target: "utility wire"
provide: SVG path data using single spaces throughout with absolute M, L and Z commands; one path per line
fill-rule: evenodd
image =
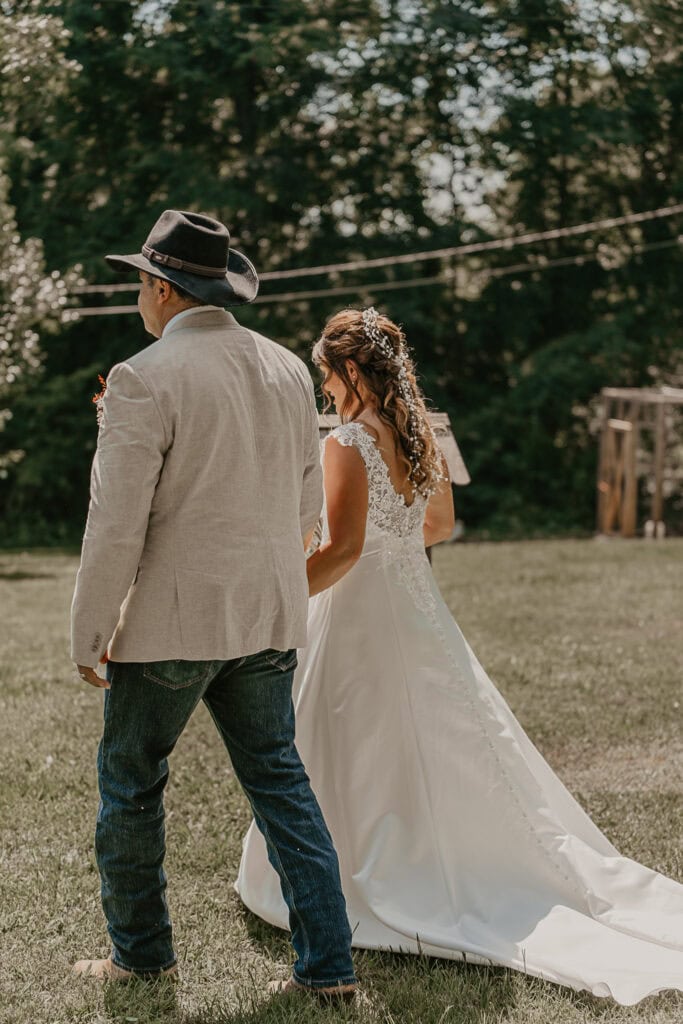
M 376 284 L 355 286 L 342 286 L 334 288 L 276 294 L 256 297 L 249 305 L 254 305 L 287 301 L 302 301 L 314 298 L 332 297 L 348 294 L 357 294 L 362 291 L 395 290 L 411 287 L 444 283 L 443 275 L 433 277 L 391 282 L 381 282 Z M 120 306 L 89 307 L 83 308 L 71 307 L 69 312 L 77 318 L 82 315 L 91 316 L 104 315 L 112 313 L 129 313 L 138 312 L 137 304 Z
M 573 257 L 558 258 L 553 260 L 522 263 L 502 268 L 496 268 L 480 271 L 488 278 L 498 278 L 526 272 L 536 272 L 555 267 L 566 266 L 581 266 L 587 263 L 599 261 L 604 258 L 602 253 L 592 253 Z M 627 260 L 633 256 L 673 247 L 683 246 L 683 235 L 676 238 L 656 243 L 634 245 L 625 255 Z M 619 265 L 612 268 L 605 269 L 619 269 Z
M 575 256 L 564 256 L 558 259 L 540 260 L 534 263 L 519 263 L 515 266 L 503 266 L 481 271 L 488 278 L 505 278 L 512 273 L 521 273 L 532 270 L 544 270 L 548 267 L 557 266 L 582 266 L 586 263 L 592 263 L 603 258 L 603 253 L 586 253 L 585 255 Z M 683 237 L 680 233 L 678 238 L 670 239 L 666 242 L 652 242 L 647 245 L 638 245 L 632 246 L 629 252 L 625 254 L 627 259 L 645 253 L 654 252 L 659 249 L 671 249 L 675 246 L 683 246 Z
M 281 293 L 257 297 L 250 305 L 266 304 L 277 302 L 293 302 L 352 294 L 373 293 L 381 291 L 404 290 L 415 287 L 452 284 L 453 274 L 442 274 L 437 276 L 417 278 L 390 282 L 377 282 L 352 286 L 342 286 L 326 289 Z M 599 253 L 590 254 L 545 261 L 528 262 L 507 267 L 473 272 L 473 277 L 480 277 L 486 280 L 525 273 L 543 271 L 554 267 L 567 266 L 581 266 L 587 263 L 599 261 L 603 255 Z M 137 305 L 124 305 L 120 306 L 88 307 L 82 308 L 72 307 L 67 311 L 70 319 L 77 319 L 83 316 L 91 316 L 136 313 L 138 309 Z M 683 244 L 683 235 L 678 238 L 660 242 L 633 246 L 626 258 L 676 246 Z
M 355 270 L 398 265 L 429 260 L 512 248 L 537 242 L 575 236 L 598 230 L 627 225 L 683 214 L 683 203 L 672 206 L 589 222 L 577 225 L 487 241 L 427 251 L 373 259 L 368 259 L 267 273 L 260 275 L 262 280 L 280 280 L 312 275 L 346 272 Z
M 683 213 L 683 203 L 677 205 L 579 224 L 566 227 L 457 246 L 389 257 L 356 260 L 348 262 L 260 273 L 259 277 L 261 281 L 280 280 L 397 265 L 505 249 L 510 249 L 536 242 L 580 235 L 594 231 L 670 217 Z M 138 284 L 126 284 L 87 285 L 74 287 L 73 293 L 111 293 L 136 290 Z

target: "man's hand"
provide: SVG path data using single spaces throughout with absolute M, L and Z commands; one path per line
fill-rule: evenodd
M 77 665 L 77 669 L 82 680 L 97 688 L 110 688 L 110 684 L 106 679 L 99 676 L 94 668 L 82 665 Z M 106 653 L 100 661 L 100 664 L 106 663 L 108 660 Z

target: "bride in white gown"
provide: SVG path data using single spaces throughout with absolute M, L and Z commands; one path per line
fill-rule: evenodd
M 683 886 L 621 855 L 592 822 L 532 744 L 470 649 L 437 589 L 423 546 L 448 535 L 453 504 L 402 334 L 388 318 L 369 310 L 341 312 L 329 322 L 313 353 L 325 376 L 324 388 L 346 421 L 326 439 L 323 456 L 326 498 L 322 544 L 308 562 L 311 592 L 308 647 L 301 651 L 294 687 L 298 746 L 337 848 L 354 946 L 496 963 L 630 1005 L 662 989 L 683 989 Z M 261 835 L 252 823 L 244 843 L 237 888 L 246 906 L 270 923 L 287 929 L 287 910 Z

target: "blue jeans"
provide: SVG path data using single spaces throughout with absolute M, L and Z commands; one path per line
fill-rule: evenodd
M 175 965 L 170 918 L 165 897 L 166 879 L 163 867 L 165 844 L 163 793 L 168 777 L 168 758 L 199 700 L 205 701 L 228 751 L 237 777 L 249 798 L 255 819 L 266 840 L 269 858 L 280 878 L 283 896 L 289 909 L 292 942 L 297 957 L 293 970 L 296 981 L 311 988 L 354 982 L 350 936 L 336 853 L 294 742 L 294 716 L 291 691 L 297 652 L 269 650 L 231 661 L 168 661 L 148 663 L 111 663 L 106 667 L 111 686 L 105 693 L 104 730 L 98 753 L 98 771 L 101 800 L 96 829 L 96 855 L 101 878 L 102 904 L 113 944 L 112 959 L 119 967 L 149 976 Z

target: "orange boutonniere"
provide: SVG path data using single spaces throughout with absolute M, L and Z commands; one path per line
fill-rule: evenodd
M 107 384 L 105 379 L 102 375 L 98 375 L 98 380 L 101 386 L 100 391 L 92 397 L 92 401 L 96 406 L 97 420 L 99 426 L 102 420 L 103 412 L 102 404 L 101 404 L 107 388 Z

